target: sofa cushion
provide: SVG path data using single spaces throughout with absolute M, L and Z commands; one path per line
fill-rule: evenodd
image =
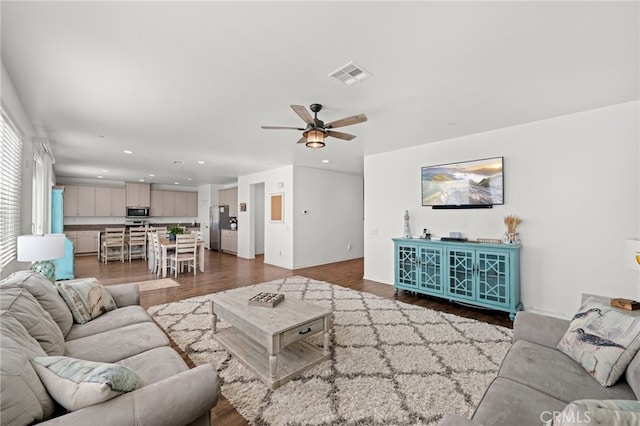
M 31 294 L 26 289 L 17 287 L 2 288 L 0 292 L 0 309 L 10 312 L 24 327 L 31 336 L 36 339 L 46 353 L 50 355 L 62 355 L 64 351 L 65 343 L 63 334 L 57 324 L 50 315 Z
M 599 303 L 587 301 L 578 311 L 572 320 L 570 325 L 557 347 L 577 362 L 603 386 L 610 386 L 616 383 L 640 348 L 640 318 L 624 314 L 613 308 Z
M 528 386 L 566 403 L 579 399 L 635 399 L 634 393 L 626 382 L 622 381 L 611 387 L 603 387 L 577 363 L 558 350 L 521 340 L 516 342 L 512 345 L 504 359 L 498 375 Z
M 45 352 L 38 343 L 12 314 L 6 311 L 0 311 L 0 411 L 0 417 L 3 425 L 25 425 L 50 418 L 55 413 L 55 405 L 36 373 L 29 360 L 36 356 L 46 356 Z
M 634 392 L 636 399 L 640 399 L 640 350 L 630 363 L 626 370 L 625 374 L 625 378 L 627 382 Z
M 554 411 L 560 412 L 567 404 L 543 393 L 535 390 L 523 384 L 512 381 L 498 376 L 491 384 L 487 390 L 480 404 L 476 409 L 472 419 L 484 426 L 540 426 L 545 420 L 546 414 L 550 419 Z
M 567 405 L 564 410 L 557 415 L 552 424 L 554 426 L 575 426 L 588 424 L 601 425 L 636 425 L 640 424 L 640 402 L 633 400 L 578 400 Z
M 140 306 L 126 306 L 106 313 L 96 318 L 89 322 L 82 324 L 74 324 L 66 337 L 67 341 L 73 340 L 84 337 L 127 326 L 133 324 L 145 322 L 152 322 L 150 315 Z
M 154 383 L 190 369 L 179 354 L 168 346 L 158 348 L 152 349 L 122 360 L 117 362 L 117 364 L 125 366 L 135 371 L 139 375 L 148 383 Z
M 116 309 L 117 307 L 111 295 L 99 281 L 94 278 L 78 281 L 72 283 L 62 282 L 57 283 L 58 291 L 67 304 L 76 323 L 82 324 L 92 320 L 106 312 Z
M 86 361 L 67 357 L 55 356 L 53 357 L 36 357 L 32 359 L 32 363 L 38 375 L 51 395 L 57 402 L 68 410 L 73 411 L 92 405 L 106 401 L 124 393 L 129 392 L 144 386 L 144 382 L 135 371 L 121 365 Z
M 25 289 L 35 297 L 46 312 L 47 311 L 58 325 L 64 337 L 69 331 L 73 322 L 73 318 L 71 312 L 65 302 L 59 294 L 56 287 L 50 281 L 40 274 L 30 270 L 28 271 L 18 271 L 1 282 L 0 288 L 9 287 L 20 287 Z
M 169 340 L 162 330 L 152 322 L 134 324 L 97 334 L 73 340 L 67 342 L 65 349 L 65 356 L 100 362 L 116 362 L 151 349 L 169 345 Z

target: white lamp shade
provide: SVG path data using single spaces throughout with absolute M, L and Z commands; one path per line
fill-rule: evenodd
M 625 265 L 630 268 L 640 270 L 640 239 L 626 239 L 625 242 L 625 250 L 624 254 L 625 258 Z
M 65 234 L 41 234 L 39 235 L 22 235 L 17 237 L 17 260 L 22 262 L 27 261 L 35 261 L 50 260 L 64 257 L 65 253 Z

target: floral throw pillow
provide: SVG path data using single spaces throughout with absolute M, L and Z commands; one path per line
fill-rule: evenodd
M 69 411 L 74 411 L 95 404 L 106 401 L 124 393 L 136 390 L 146 384 L 135 371 L 120 365 L 87 361 L 61 356 L 52 356 L 50 357 L 36 357 L 32 359 L 32 363 L 39 377 L 45 386 L 49 394 L 61 405 Z
M 72 282 L 66 282 L 62 281 L 57 284 L 59 293 L 65 301 L 71 312 L 75 321 L 79 324 L 83 324 L 107 312 L 117 308 L 115 302 L 109 292 L 94 278 Z
M 640 318 L 628 315 L 606 305 L 587 300 L 574 316 L 571 321 L 570 326 L 556 347 L 577 362 L 603 386 L 607 387 L 614 385 L 626 369 L 640 347 Z

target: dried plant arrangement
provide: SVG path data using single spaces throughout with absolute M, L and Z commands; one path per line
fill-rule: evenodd
M 515 215 L 508 215 L 510 216 L 505 216 L 504 220 L 504 224 L 507 225 L 507 231 L 511 234 L 515 234 L 517 226 L 523 221 L 517 216 Z
M 515 234 L 516 232 L 517 226 L 521 223 L 521 219 L 514 215 L 509 215 L 504 218 L 504 222 L 507 228 L 507 232 L 511 234 Z

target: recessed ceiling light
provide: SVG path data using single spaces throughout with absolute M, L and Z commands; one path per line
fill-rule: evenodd
M 190 178 L 187 178 L 188 181 L 192 181 L 194 179 Z
M 200 161 L 199 159 L 198 164 L 205 164 L 205 162 L 201 160 Z
M 179 182 L 174 182 L 175 185 L 179 185 Z
M 103 177 L 104 176 L 98 175 L 97 178 L 102 179 Z
M 155 177 L 155 175 L 153 174 L 149 174 L 150 177 Z
M 140 182 L 144 182 L 146 180 L 142 179 L 139 179 Z
M 321 161 L 323 162 L 321 163 L 327 163 L 331 162 L 327 159 L 325 159 Z
M 105 169 L 100 170 L 104 173 L 106 173 L 110 171 L 106 169 Z
M 133 151 L 127 150 L 122 151 L 126 154 L 133 154 Z

